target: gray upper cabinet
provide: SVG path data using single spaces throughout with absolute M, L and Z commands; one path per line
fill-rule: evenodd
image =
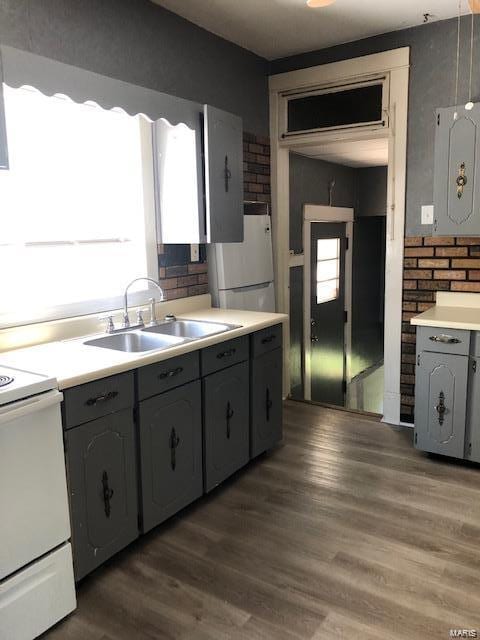
M 9 169 L 8 154 L 8 150 L 7 137 L 5 115 L 4 101 L 3 88 L 3 78 L 1 66 L 1 59 L 0 62 L 0 170 Z
M 243 128 L 241 118 L 208 105 L 203 106 L 191 102 L 191 113 L 184 106 L 183 122 L 174 126 L 162 118 L 153 124 L 153 143 L 156 211 L 157 215 L 157 242 L 169 244 L 234 242 L 243 242 Z
M 206 493 L 211 490 L 236 471 L 245 465 L 249 459 L 249 362 L 243 362 L 208 376 L 203 380 L 204 408 L 204 484 Z
M 206 212 L 206 228 L 207 242 L 211 243 L 234 242 L 242 242 L 244 238 L 243 227 L 243 127 L 241 118 L 205 104 L 204 113 Z
M 416 385 L 415 432 L 415 444 L 418 449 L 431 452 L 459 458 L 464 458 L 468 375 L 469 358 L 465 356 L 431 352 L 420 352 L 417 357 Z
M 202 495 L 203 490 L 202 455 L 201 384 L 199 380 L 141 402 L 138 410 L 141 472 L 141 526 L 144 533 L 159 524 Z
M 480 104 L 475 104 L 471 111 L 467 111 L 464 106 L 438 109 L 436 113 L 435 162 L 434 181 L 434 235 L 451 236 L 480 235 L 480 164 L 478 160 L 480 156 Z
M 66 431 L 67 464 L 72 524 L 72 532 L 75 578 L 79 580 L 128 544 L 138 536 L 136 459 L 134 426 L 132 409 L 126 409 Z

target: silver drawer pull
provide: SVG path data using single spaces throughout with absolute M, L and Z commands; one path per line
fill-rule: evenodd
M 457 344 L 461 343 L 461 340 L 452 336 L 443 334 L 435 336 L 430 336 L 430 341 L 435 342 L 446 344 Z

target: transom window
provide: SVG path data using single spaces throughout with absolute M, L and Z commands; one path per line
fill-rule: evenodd
M 334 238 L 332 239 L 321 239 L 317 240 L 317 261 L 316 274 L 317 304 L 321 304 L 335 300 L 339 297 L 340 258 L 340 238 Z

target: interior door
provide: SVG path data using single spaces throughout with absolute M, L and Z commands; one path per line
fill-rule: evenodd
M 344 406 L 346 389 L 345 380 L 345 277 L 346 223 L 327 223 L 319 222 L 311 224 L 311 397 L 313 401 L 340 406 Z

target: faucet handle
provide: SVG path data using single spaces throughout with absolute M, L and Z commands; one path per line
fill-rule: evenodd
M 137 312 L 137 324 L 140 325 L 144 325 L 143 312 L 145 310 L 141 309 L 138 309 Z
M 99 320 L 104 320 L 106 324 L 105 325 L 105 332 L 108 334 L 113 333 L 115 330 L 114 322 L 113 320 L 113 316 L 111 315 L 102 315 L 104 316 L 99 316 Z

